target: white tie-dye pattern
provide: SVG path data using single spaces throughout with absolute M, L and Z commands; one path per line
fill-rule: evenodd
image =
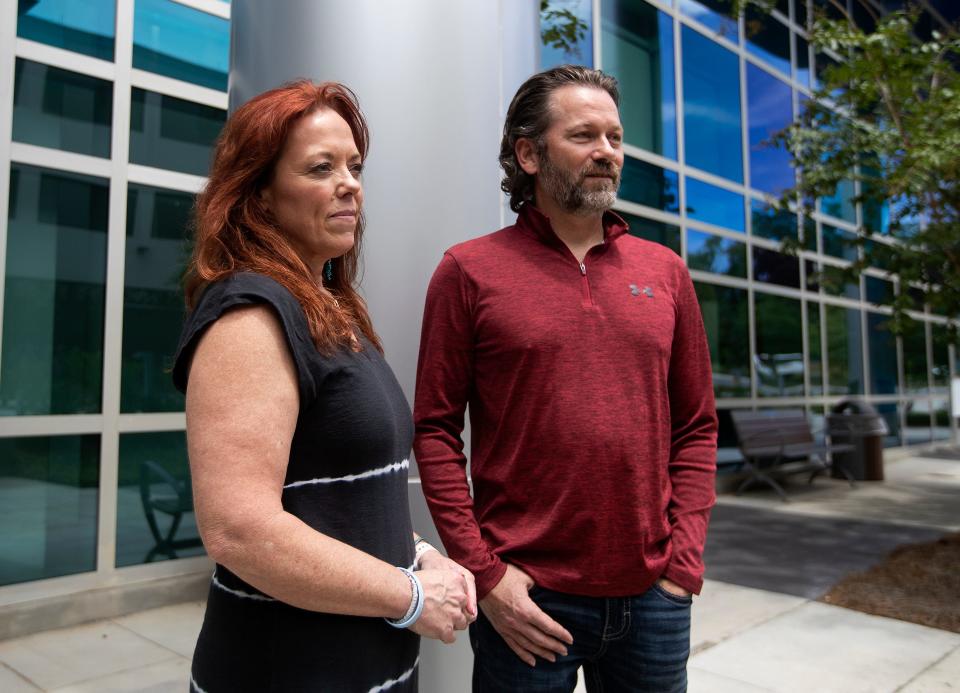
M 334 477 L 318 478 L 307 480 L 293 482 L 284 486 L 283 489 L 291 489 L 303 486 L 310 485 L 328 484 L 344 482 L 349 483 L 391 473 L 395 473 L 409 468 L 409 459 L 404 459 L 402 461 L 390 464 L 380 468 L 370 470 L 357 474 L 353 474 L 340 477 Z
M 394 686 L 404 682 L 410 678 L 419 665 L 419 656 L 415 662 L 412 668 L 405 672 L 400 676 L 398 678 L 389 680 L 377 686 L 372 687 L 367 693 L 379 693 L 388 690 Z

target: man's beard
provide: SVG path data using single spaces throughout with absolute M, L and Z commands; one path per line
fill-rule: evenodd
M 539 173 L 539 181 L 544 191 L 558 203 L 565 212 L 584 216 L 609 210 L 614 205 L 620 180 L 620 169 L 614 164 L 605 160 L 600 160 L 587 165 L 576 174 L 555 165 L 544 147 L 540 157 L 541 165 Z M 610 176 L 601 188 L 590 190 L 585 187 L 586 177 L 593 175 Z

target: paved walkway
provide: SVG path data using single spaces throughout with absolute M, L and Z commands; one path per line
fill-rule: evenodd
M 785 504 L 759 490 L 741 497 L 721 496 L 708 548 L 709 579 L 694 606 L 690 682 L 691 693 L 749 693 L 754 691 L 843 692 L 924 692 L 960 690 L 960 634 L 851 611 L 813 601 L 841 574 L 871 565 L 896 544 L 960 530 L 960 460 L 945 454 L 943 459 L 919 456 L 888 463 L 886 483 L 861 483 L 852 491 L 844 483 L 820 478 L 812 487 L 790 486 L 791 502 Z M 191 651 L 202 619 L 202 603 L 188 603 L 133 614 L 125 617 L 0 642 L 0 692 L 47 691 L 86 693 L 186 691 Z

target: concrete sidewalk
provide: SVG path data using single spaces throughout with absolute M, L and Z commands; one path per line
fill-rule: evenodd
M 862 483 L 852 490 L 845 483 L 820 478 L 810 487 L 791 485 L 791 502 L 785 504 L 760 492 L 738 497 L 721 496 L 708 547 L 708 575 L 722 576 L 722 580 L 709 579 L 694 606 L 689 690 L 695 693 L 770 691 L 827 692 L 960 691 L 960 634 L 856 612 L 813 601 L 839 574 L 875 563 L 894 544 L 960 530 L 960 460 L 913 457 L 887 463 L 886 483 Z M 119 618 L 0 642 L 0 691 L 116 692 L 127 691 L 186 691 L 190 657 L 202 617 L 202 603 L 190 603 L 146 611 Z

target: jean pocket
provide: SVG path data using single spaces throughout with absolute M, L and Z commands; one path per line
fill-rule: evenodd
M 651 588 L 652 592 L 666 601 L 676 606 L 689 607 L 692 603 L 692 595 L 677 595 L 668 591 L 660 585 L 655 583 Z

